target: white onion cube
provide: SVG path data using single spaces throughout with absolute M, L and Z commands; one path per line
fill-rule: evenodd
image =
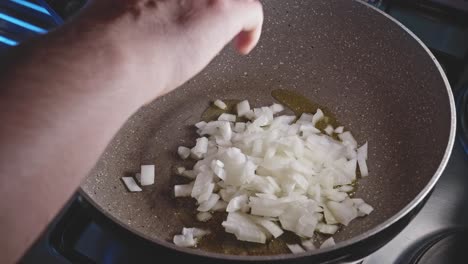
M 225 110 L 227 107 L 226 103 L 225 103 L 221 100 L 218 99 L 214 101 L 214 105 L 223 110 Z
M 127 188 L 130 192 L 141 192 L 142 190 L 137 184 L 133 177 L 123 177 L 121 178 Z
M 142 186 L 145 186 L 154 184 L 155 176 L 155 166 L 153 165 L 142 165 L 141 168 L 140 182 Z

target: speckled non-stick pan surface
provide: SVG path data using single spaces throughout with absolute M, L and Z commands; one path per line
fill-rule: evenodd
M 352 131 L 359 142 L 369 141 L 369 164 L 370 176 L 360 181 L 357 194 L 375 207 L 375 211 L 369 216 L 354 221 L 336 235 L 335 239 L 343 244 L 356 241 L 383 228 L 409 209 L 425 195 L 434 184 L 445 164 L 453 142 L 454 124 L 453 101 L 448 91 L 449 87 L 435 60 L 415 38 L 393 21 L 370 7 L 354 1 L 334 0 L 295 1 L 269 0 L 264 2 L 266 20 L 261 41 L 252 54 L 246 57 L 237 55 L 229 46 L 200 74 L 182 87 L 144 107 L 127 122 L 109 146 L 95 168 L 81 186 L 81 191 L 95 206 L 121 225 L 135 233 L 157 243 L 171 246 L 167 242 L 187 224 L 186 213 L 193 209 L 185 203 L 179 203 L 173 197 L 173 185 L 181 180 L 170 170 L 181 163 L 176 154 L 177 146 L 193 144 L 196 134 L 191 126 L 199 120 L 202 113 L 214 99 L 248 99 L 255 107 L 273 103 L 270 91 L 280 88 L 296 91 L 331 110 L 340 122 Z M 128 193 L 119 178 L 137 173 L 141 164 L 156 164 L 156 184 L 145 188 L 142 193 Z

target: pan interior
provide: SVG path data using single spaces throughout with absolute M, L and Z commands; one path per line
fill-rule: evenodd
M 277 88 L 295 91 L 328 108 L 344 126 L 353 132 L 359 143 L 369 142 L 369 166 L 370 176 L 360 181 L 356 197 L 362 197 L 376 208 L 372 215 L 354 221 L 335 236 L 336 241 L 342 241 L 363 233 L 390 218 L 413 200 L 432 178 L 444 155 L 450 132 L 450 106 L 444 81 L 431 58 L 415 39 L 393 22 L 370 8 L 353 1 L 292 1 L 270 0 L 264 2 L 266 19 L 261 42 L 251 55 L 244 57 L 237 55 L 228 47 L 198 76 L 175 91 L 144 107 L 127 122 L 115 137 L 92 172 L 82 185 L 81 190 L 96 206 L 128 229 L 157 242 L 168 241 L 194 218 L 194 201 L 182 202 L 173 198 L 173 185 L 184 181 L 172 173 L 173 166 L 182 164 L 176 153 L 178 145 L 191 146 L 196 136 L 192 125 L 199 121 L 202 113 L 214 99 L 248 99 L 254 107 L 273 103 L 271 92 Z M 121 177 L 136 174 L 141 164 L 156 164 L 156 185 L 145 187 L 142 193 L 129 193 L 120 181 Z

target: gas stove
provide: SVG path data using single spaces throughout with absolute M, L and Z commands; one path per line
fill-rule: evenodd
M 449 164 L 429 199 L 419 213 L 405 229 L 387 245 L 360 262 L 368 264 L 405 263 L 466 263 L 457 261 L 457 257 L 468 247 L 468 191 L 468 148 L 464 148 L 462 142 L 468 142 L 460 131 L 460 140 L 456 142 Z M 76 194 L 22 259 L 21 263 L 152 263 L 160 259 L 191 260 L 186 256 L 182 256 L 170 250 L 152 244 L 134 236 L 111 222 L 78 194 Z M 462 99 L 468 97 L 468 1 L 446 0 L 416 0 L 412 1 L 388 0 L 366 0 L 371 4 L 394 17 L 414 32 L 431 50 L 444 67 L 455 94 Z M 85 4 L 87 0 L 0 0 L 0 58 L 12 47 L 34 35 L 45 34 L 48 30 L 58 26 L 76 13 Z M 468 114 L 468 108 L 460 103 L 459 114 L 464 119 Z

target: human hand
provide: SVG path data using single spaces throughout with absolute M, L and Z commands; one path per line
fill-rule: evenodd
M 82 19 L 86 20 L 90 26 L 98 25 L 105 30 L 110 40 L 118 44 L 118 48 L 122 53 L 128 79 L 132 82 L 131 86 L 141 88 L 141 97 L 147 102 L 174 89 L 188 80 L 202 70 L 221 50 L 224 46 L 234 38 L 234 46 L 242 54 L 247 54 L 254 48 L 260 37 L 263 18 L 262 6 L 257 0 L 100 0 L 96 0 L 85 13 Z

